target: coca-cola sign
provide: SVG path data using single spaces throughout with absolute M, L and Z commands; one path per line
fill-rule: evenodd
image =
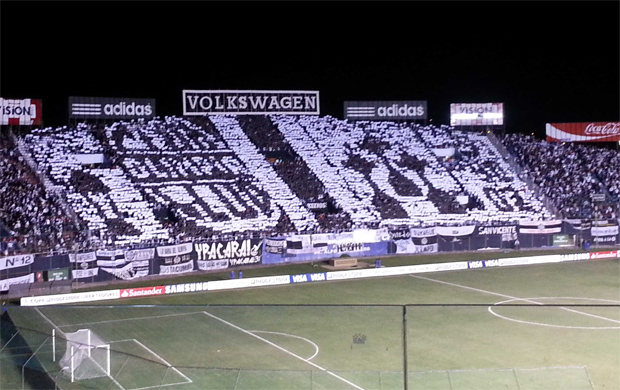
M 620 123 L 615 123 L 609 122 L 611 123 L 606 123 L 602 125 L 598 125 L 594 123 L 587 125 L 585 130 L 585 134 L 590 135 L 614 135 L 620 133 Z
M 580 123 L 548 123 L 546 126 L 546 138 L 548 142 L 615 142 L 620 141 L 620 122 L 584 122 Z

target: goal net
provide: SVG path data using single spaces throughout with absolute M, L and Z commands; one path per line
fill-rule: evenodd
M 81 329 L 72 333 L 66 333 L 66 350 L 63 356 L 59 361 L 61 371 L 71 377 L 71 381 L 96 378 L 110 375 L 110 351 L 109 344 L 104 341 L 101 337 L 89 329 Z

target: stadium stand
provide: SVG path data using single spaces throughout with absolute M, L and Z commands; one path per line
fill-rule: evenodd
M 84 125 L 80 125 L 74 128 L 48 129 L 35 130 L 24 137 L 24 142 L 40 170 L 46 173 L 53 187 L 60 188 L 65 195 L 70 206 L 86 225 L 90 232 L 95 234 L 94 239 L 99 238 L 99 243 L 122 245 L 138 241 L 147 241 L 156 237 L 165 236 L 165 232 L 155 218 L 151 208 L 143 198 L 138 190 L 119 167 L 103 164 L 105 160 L 104 149 L 100 142 L 96 140 L 91 127 Z M 84 155 L 101 155 L 101 164 L 85 163 L 78 158 Z
M 52 249 L 59 252 L 71 245 L 79 230 L 71 216 L 66 213 L 54 193 L 48 192 L 38 176 L 27 163 L 11 137 L 1 137 L 0 142 L 0 225 L 2 225 L 3 235 L 0 246 L 1 254 L 8 255 Z
M 320 179 L 333 197 L 351 216 L 355 227 L 368 223 L 401 224 L 458 223 L 547 219 L 551 215 L 503 160 L 486 136 L 469 132 L 460 132 L 445 126 L 424 126 L 383 122 L 348 122 L 333 118 L 276 116 L 274 120 L 291 145 Z
M 616 151 L 595 146 L 576 143 L 551 143 L 544 140 L 537 140 L 533 135 L 509 134 L 502 138 L 502 142 L 524 169 L 525 173 L 530 176 L 548 198 L 555 203 L 563 218 L 608 219 L 618 218 L 617 210 L 620 178 L 620 172 L 617 167 L 620 162 L 620 154 Z M 605 194 L 605 201 L 599 203 L 592 200 L 592 194 Z
M 18 139 L 17 146 L 2 144 L 3 188 L 29 165 L 18 159 L 31 160 L 43 178 L 37 188 L 41 204 L 30 202 L 38 211 L 48 206 L 51 226 L 58 222 L 82 224 L 90 234 L 86 247 L 138 246 L 199 240 L 347 231 L 384 226 L 412 226 L 514 223 L 519 220 L 548 220 L 554 217 L 503 157 L 487 134 L 440 126 L 390 122 L 340 120 L 332 117 L 275 115 L 228 116 L 216 115 L 190 118 L 168 117 L 93 125 L 81 124 L 72 127 L 37 129 Z M 613 218 L 616 214 L 612 206 L 591 203 L 590 193 L 603 192 L 611 200 L 618 199 L 620 174 L 614 169 L 598 170 L 600 166 L 618 167 L 618 153 L 576 145 L 549 144 L 527 136 L 508 135 L 501 140 L 532 180 L 567 218 L 586 216 Z M 18 220 L 3 208 L 2 221 L 13 231 L 46 224 L 45 220 Z M 19 196 L 3 190 L 5 205 Z M 48 243 L 54 247 L 67 246 L 60 241 Z M 65 199 L 69 212 L 62 207 Z

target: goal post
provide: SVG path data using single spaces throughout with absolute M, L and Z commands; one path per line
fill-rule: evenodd
M 81 329 L 72 333 L 65 333 L 66 341 L 66 349 L 64 354 L 59 361 L 61 371 L 71 377 L 71 381 L 96 378 L 110 375 L 110 345 L 106 342 L 98 335 L 90 329 Z

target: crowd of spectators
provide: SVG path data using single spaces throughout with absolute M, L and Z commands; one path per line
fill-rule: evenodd
M 0 139 L 0 223 L 4 228 L 5 237 L 0 237 L 0 255 L 10 255 L 35 251 L 52 251 L 60 252 L 70 246 L 78 233 L 78 227 L 71 217 L 65 213 L 56 195 L 47 191 L 41 182 L 37 174 L 28 165 L 10 136 L 4 135 Z
M 280 131 L 340 204 L 344 204 L 354 223 L 382 221 L 386 223 L 459 223 L 464 220 L 485 224 L 494 220 L 511 221 L 519 219 L 531 219 L 536 220 L 550 218 L 551 214 L 527 189 L 527 185 L 516 175 L 484 134 L 456 130 L 448 126 L 424 126 L 406 123 L 363 121 L 350 122 L 328 117 L 319 118 L 307 116 L 296 119 L 286 116 L 274 116 Z
M 351 221 L 347 213 L 343 213 L 339 207 L 333 207 L 334 203 L 323 184 L 302 158 L 295 151 L 268 116 L 262 115 L 249 115 L 239 117 L 239 125 L 250 139 L 258 148 L 261 153 L 272 163 L 272 167 L 297 196 L 307 205 L 325 204 L 325 207 L 318 207 L 311 209 L 317 215 L 318 231 L 330 231 L 346 229 L 351 227 Z
M 564 218 L 603 219 L 617 218 L 618 197 L 620 182 L 620 154 L 614 150 L 581 143 L 569 143 L 551 142 L 536 139 L 534 135 L 514 134 L 507 134 L 502 139 L 503 144 L 516 160 L 524 169 L 525 174 L 529 175 L 542 191 L 556 206 Z M 606 199 L 601 202 L 595 201 L 591 196 L 595 194 L 602 194 Z
M 311 233 L 336 232 L 394 224 L 415 226 L 503 223 L 520 219 L 543 220 L 553 217 L 496 151 L 485 134 L 461 131 L 447 126 L 423 126 L 406 123 L 360 121 L 356 122 L 316 116 L 255 115 L 238 117 L 218 116 L 187 119 L 171 117 L 98 125 L 36 131 L 22 139 L 40 170 L 64 194 L 81 228 L 64 212 L 56 195 L 45 189 L 9 137 L 0 142 L 0 220 L 10 233 L 0 244 L 1 254 L 15 253 L 22 247 L 37 245 L 58 250 L 73 245 L 68 241 L 87 230 L 92 240 L 87 244 L 105 247 L 157 245 L 187 241 Z M 550 144 L 528 136 L 510 135 L 502 139 L 505 146 L 566 218 L 587 217 L 616 218 L 614 206 L 594 203 L 591 194 L 604 193 L 610 201 L 620 196 L 620 158 L 618 152 L 574 144 Z M 97 163 L 86 164 L 75 159 L 80 153 L 103 156 Z

